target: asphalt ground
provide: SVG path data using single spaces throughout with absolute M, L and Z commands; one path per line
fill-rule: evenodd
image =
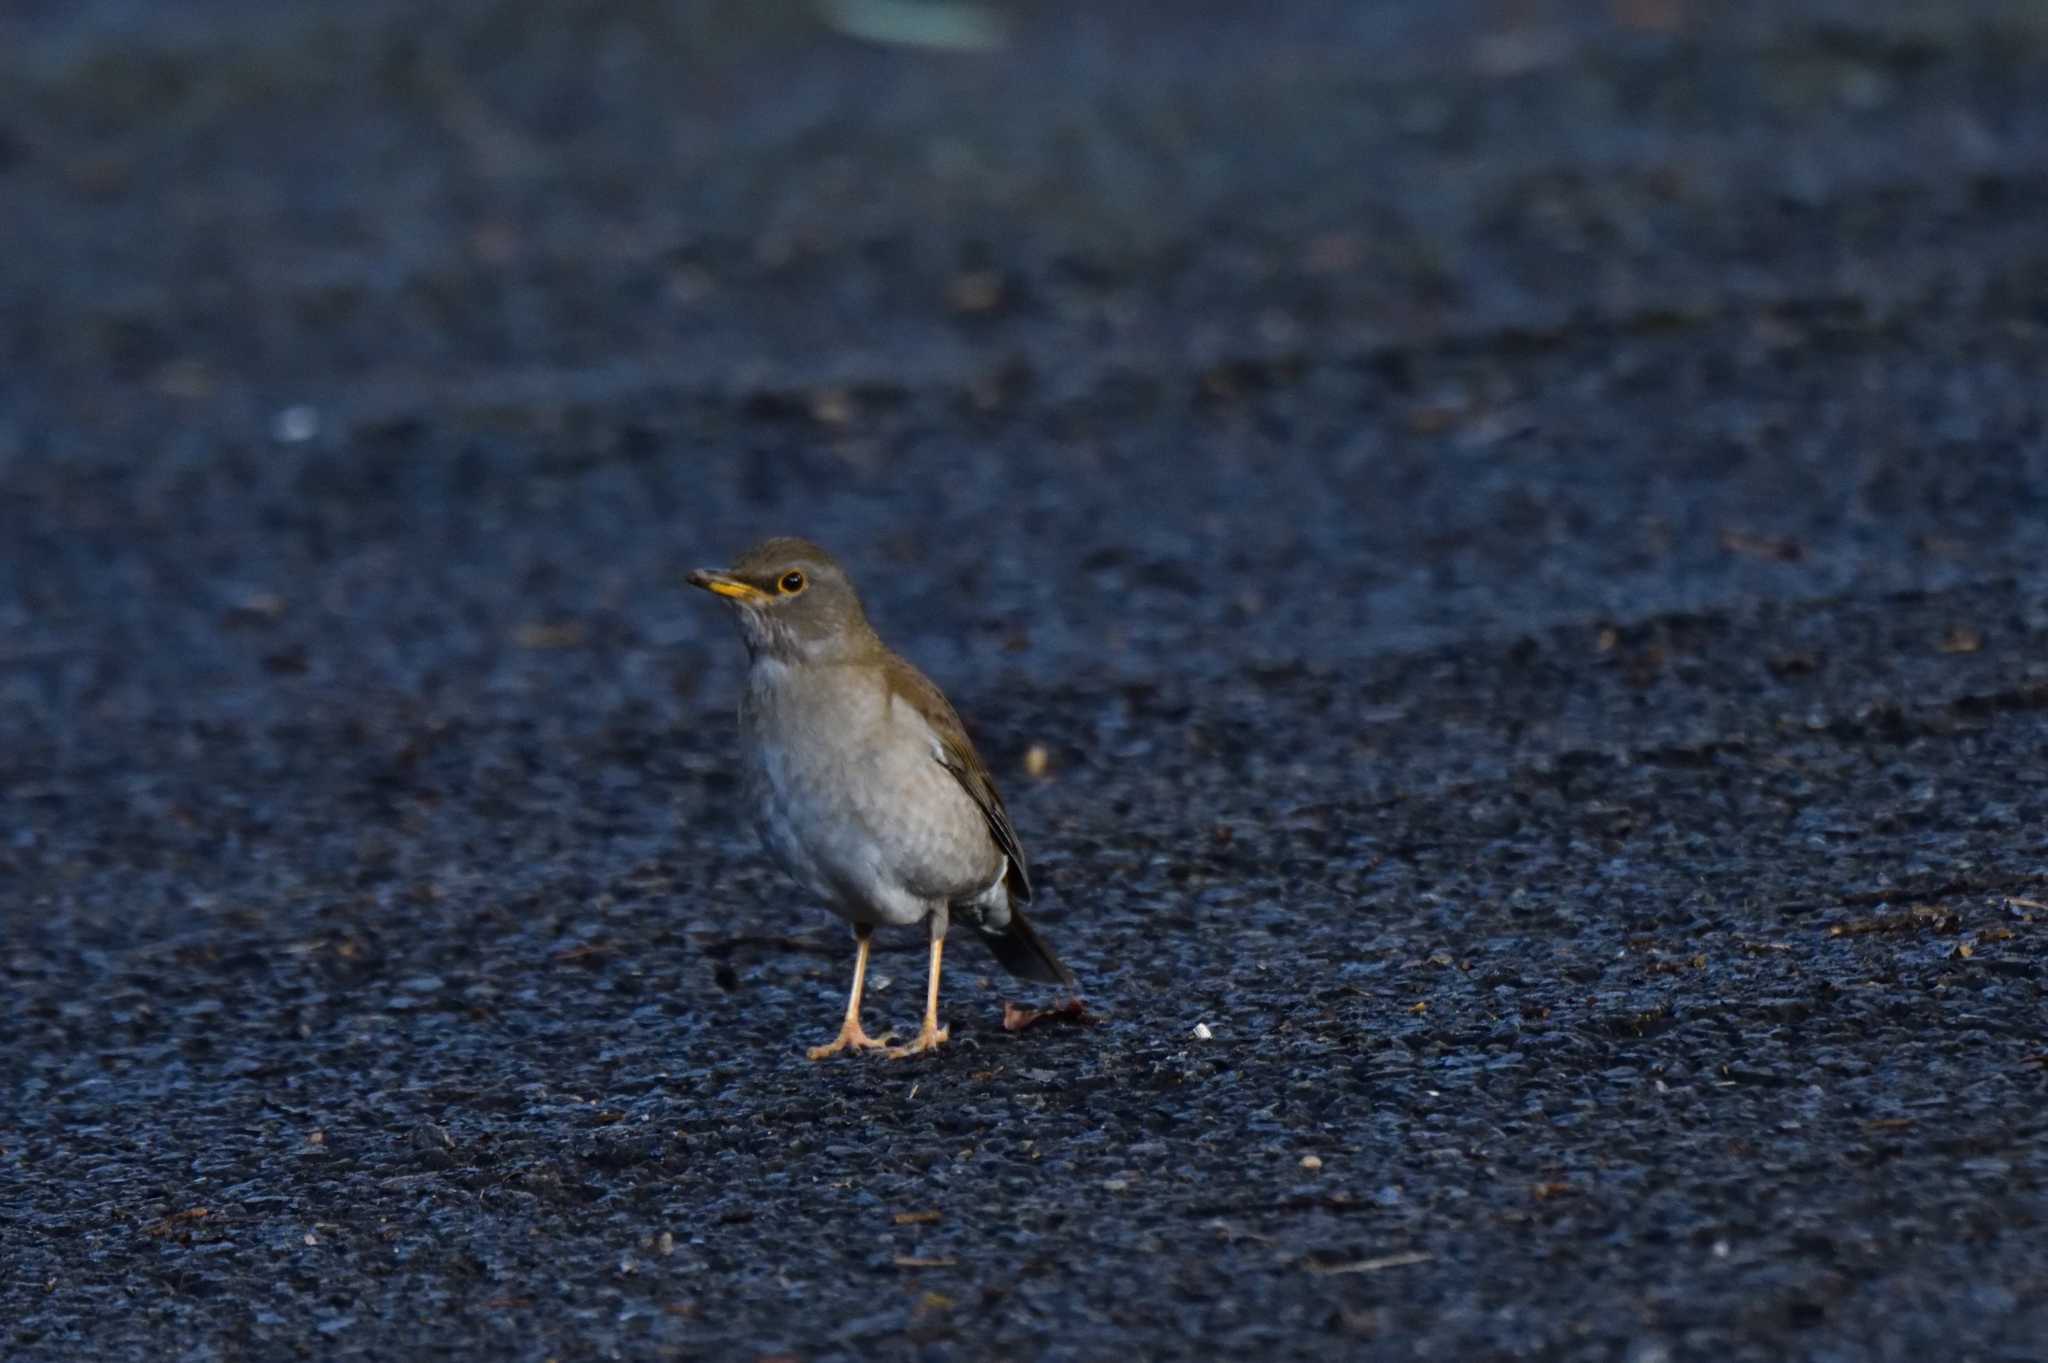
M 853 40 L 795 4 L 183 5 L 88 4 L 11 6 L 0 29 L 0 1323 L 6 1360 L 1253 1357 L 1938 1360 L 2048 1359 L 2048 999 L 2048 99 L 2048 17 L 2034 4 L 1027 5 L 991 52 L 935 52 Z M 1003 1001 L 1042 1002 L 966 943 L 949 957 L 946 1051 L 914 1064 L 802 1059 L 836 1024 L 851 956 L 845 930 L 768 866 L 735 797 L 738 643 L 679 576 L 770 532 L 809 534 L 849 563 L 883 632 L 949 690 L 1005 789 L 1041 889 L 1037 921 L 1085 983 L 1091 1020 L 1002 1030 Z M 923 962 L 912 933 L 878 952 L 870 1020 L 914 1024 Z

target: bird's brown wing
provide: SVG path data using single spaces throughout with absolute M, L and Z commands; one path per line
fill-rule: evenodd
M 1024 855 L 997 786 L 975 749 L 957 713 L 938 687 L 907 661 L 891 653 L 885 670 L 892 696 L 899 696 L 912 705 L 928 724 L 940 743 L 939 761 L 956 778 L 983 813 L 995 841 L 1008 860 L 1006 880 L 1014 897 L 1028 902 L 1032 897 Z

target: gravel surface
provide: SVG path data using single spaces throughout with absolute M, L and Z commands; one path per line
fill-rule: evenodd
M 987 54 L 861 45 L 794 3 L 471 0 L 440 6 L 36 1 L 0 24 L 0 1150 L 0 1358 L 14 1360 L 1160 1358 L 2036 1360 L 2048 1349 L 2048 159 L 2048 18 L 2032 3 L 1024 4 Z M 774 531 L 819 538 L 853 569 L 885 634 L 947 687 L 1004 786 L 1042 889 L 1037 921 L 1085 983 L 1093 1022 L 1001 1029 L 1014 988 L 972 944 L 949 957 L 946 1051 L 919 1063 L 803 1060 L 838 1022 L 851 941 L 764 861 L 735 797 L 737 642 L 679 576 Z M 869 1019 L 913 1025 L 923 989 L 916 933 L 880 947 Z

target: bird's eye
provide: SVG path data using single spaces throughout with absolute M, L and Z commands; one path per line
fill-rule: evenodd
M 799 571 L 792 571 L 787 573 L 780 579 L 779 586 L 780 591 L 785 594 L 794 594 L 803 590 L 806 585 L 805 575 Z

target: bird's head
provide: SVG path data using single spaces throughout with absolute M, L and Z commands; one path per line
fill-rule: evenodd
M 689 574 L 688 583 L 722 597 L 731 605 L 751 654 L 787 662 L 831 660 L 861 653 L 874 646 L 874 636 L 852 583 L 831 555 L 815 544 L 799 538 L 777 536 L 748 549 L 728 570 L 699 569 Z

